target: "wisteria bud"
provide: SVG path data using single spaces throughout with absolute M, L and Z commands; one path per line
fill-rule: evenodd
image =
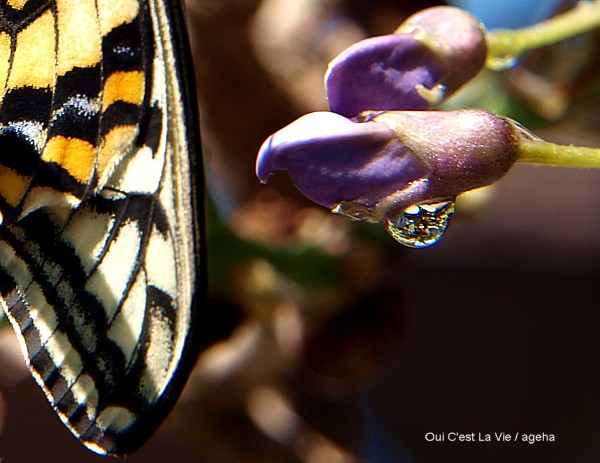
M 393 34 L 365 39 L 351 46 L 331 61 L 325 77 L 328 99 L 331 110 L 347 117 L 354 117 L 364 110 L 422 110 L 431 108 L 471 79 L 483 68 L 487 52 L 484 29 L 480 22 L 465 11 L 452 7 L 435 7 L 423 10 L 408 18 Z
M 257 175 L 265 183 L 274 170 L 287 170 L 295 184 L 304 195 L 317 203 L 332 209 L 342 204 L 346 210 L 339 211 L 365 220 L 378 221 L 413 204 L 437 198 L 453 197 L 468 190 L 490 184 L 501 178 L 518 158 L 517 129 L 510 120 L 484 110 L 457 110 L 453 111 L 398 111 L 361 113 L 358 124 L 334 113 L 321 112 L 306 115 L 271 136 L 262 146 L 257 161 Z

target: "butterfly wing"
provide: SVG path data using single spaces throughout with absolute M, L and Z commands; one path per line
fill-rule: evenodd
M 0 101 L 0 164 L 0 208 L 4 222 L 0 229 L 0 301 L 19 337 L 30 369 L 62 421 L 87 447 L 100 454 L 125 454 L 137 449 L 153 433 L 176 401 L 197 355 L 197 343 L 192 329 L 198 318 L 197 307 L 204 291 L 201 228 L 198 219 L 201 169 L 195 102 L 181 4 L 173 0 L 31 0 L 0 7 L 0 51 L 7 50 L 7 61 L 0 64 L 0 79 L 6 83 Z

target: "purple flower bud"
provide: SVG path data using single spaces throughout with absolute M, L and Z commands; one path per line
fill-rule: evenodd
M 430 200 L 453 197 L 468 190 L 493 183 L 507 172 L 518 157 L 518 145 L 515 126 L 507 119 L 484 110 L 461 110 L 457 111 L 416 111 L 364 113 L 359 118 L 362 122 L 356 123 L 333 113 L 321 112 L 306 115 L 271 136 L 262 146 L 257 161 L 257 175 L 265 183 L 274 170 L 287 170 L 299 190 L 311 200 L 329 208 L 343 207 L 343 213 L 373 221 L 396 215 L 411 205 Z
M 388 125 L 378 122 L 356 123 L 334 113 L 326 112 L 317 112 L 305 115 L 272 135 L 263 144 L 257 157 L 256 172 L 261 182 L 266 182 L 274 170 L 287 170 L 298 189 L 311 200 L 330 209 L 340 202 L 352 202 L 371 208 L 381 199 L 427 174 L 429 169 L 420 159 L 402 145 Z
M 419 40 L 428 46 L 443 62 L 447 70 L 447 74 L 440 83 L 446 88 L 447 95 L 451 94 L 474 77 L 483 69 L 487 56 L 486 30 L 479 20 L 464 10 L 448 6 L 441 6 L 422 10 L 409 17 L 404 23 L 400 25 L 396 32 L 416 34 Z
M 476 75 L 484 65 L 487 52 L 484 30 L 480 23 L 468 13 L 454 7 L 435 7 L 423 10 L 410 17 L 398 29 L 395 34 L 366 39 L 353 45 L 332 60 L 325 77 L 328 98 L 331 110 L 348 117 L 353 117 L 365 110 L 417 110 L 427 109 L 456 90 Z
M 466 109 L 450 111 L 421 111 L 387 112 L 363 116 L 364 119 L 385 123 L 394 130 L 396 136 L 406 147 L 426 163 L 430 169 L 427 176 L 418 182 L 427 185 L 420 190 L 421 198 L 407 197 L 403 191 L 399 191 L 379 203 L 378 208 L 382 209 L 385 216 L 393 215 L 413 204 L 438 198 L 454 197 L 469 190 L 489 185 L 503 177 L 517 160 L 519 155 L 519 144 L 518 137 L 522 130 L 509 119 L 484 110 Z

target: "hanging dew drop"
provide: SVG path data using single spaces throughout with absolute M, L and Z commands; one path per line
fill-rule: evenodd
M 435 85 L 433 88 L 429 89 L 422 85 L 423 84 L 419 84 L 415 87 L 418 94 L 426 101 L 433 106 L 440 104 L 444 99 L 448 93 L 446 86 L 439 84 Z
M 520 43 L 521 39 L 513 31 L 507 30 L 497 30 L 492 33 L 489 33 L 487 38 L 488 48 L 488 52 L 486 62 L 486 67 L 495 71 L 500 71 L 512 68 L 517 64 L 520 52 L 522 48 Z
M 441 238 L 448 226 L 450 218 L 454 212 L 455 208 L 455 204 L 453 199 L 445 199 L 432 202 L 420 203 L 407 208 L 399 215 L 393 218 L 388 218 L 386 222 L 386 229 L 395 240 L 404 245 L 413 248 L 422 248 L 431 246 L 437 243 Z
M 356 221 L 367 221 L 371 219 L 372 213 L 371 209 L 366 206 L 351 202 L 341 202 L 333 207 L 331 210 L 332 213 L 346 216 L 350 219 Z
M 486 66 L 490 69 L 496 71 L 502 71 L 514 68 L 518 63 L 518 55 L 508 53 L 501 55 L 496 55 L 490 54 L 487 59 Z

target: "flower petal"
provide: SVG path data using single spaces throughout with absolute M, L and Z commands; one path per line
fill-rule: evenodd
M 351 46 L 335 58 L 329 65 L 325 78 L 328 99 L 331 110 L 348 117 L 352 117 L 365 110 L 429 109 L 430 103 L 418 91 L 419 86 L 432 89 L 446 72 L 440 60 L 426 47 L 411 34 L 393 34 L 365 39 Z
M 475 76 L 484 67 L 487 51 L 484 29 L 480 22 L 468 13 L 454 7 L 436 7 L 423 10 L 409 17 L 393 34 L 365 39 L 351 46 L 331 61 L 324 79 L 331 110 L 348 117 L 356 117 L 361 111 L 414 110 L 424 110 L 441 101 Z
M 447 91 L 446 96 L 451 94 L 478 74 L 485 65 L 487 54 L 486 32 L 480 21 L 469 13 L 458 8 L 447 6 L 439 6 L 422 10 L 407 18 L 405 22 L 400 25 L 395 33 L 412 33 L 421 42 L 437 55 L 440 60 L 444 62 L 446 69 L 446 73 L 438 83 L 444 86 Z
M 397 213 L 409 205 L 407 199 L 420 201 L 459 195 L 469 190 L 492 184 L 504 176 L 518 159 L 519 153 L 518 130 L 510 120 L 489 111 L 472 109 L 449 111 L 409 111 L 376 113 L 372 116 L 374 121 L 386 123 L 412 152 L 419 156 L 430 168 L 430 173 L 427 178 L 427 187 L 419 192 L 420 196 L 409 197 L 407 192 L 396 193 L 383 201 L 378 207 L 384 215 Z
M 274 170 L 287 170 L 299 190 L 312 201 L 330 208 L 341 202 L 351 202 L 370 207 L 376 204 L 380 199 L 405 188 L 415 180 L 425 177 L 431 169 L 413 153 L 402 145 L 393 132 L 386 124 L 376 122 L 356 123 L 334 113 L 320 112 L 306 115 L 272 135 L 261 147 L 257 160 L 256 172 L 261 181 L 266 182 Z

